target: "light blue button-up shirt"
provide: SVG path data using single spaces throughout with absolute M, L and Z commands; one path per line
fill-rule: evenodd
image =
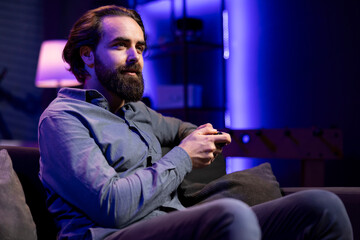
M 108 228 L 119 229 L 141 220 L 164 214 L 163 209 L 171 209 L 180 210 L 184 208 L 178 200 L 176 190 L 186 174 L 191 171 L 192 165 L 191 160 L 186 152 L 176 145 L 196 126 L 176 119 L 162 116 L 139 102 L 125 104 L 116 114 L 110 112 L 107 100 L 98 92 L 94 90 L 71 89 L 65 88 L 59 91 L 58 96 L 42 114 L 39 124 L 40 170 L 39 176 L 47 191 L 49 209 L 54 215 L 60 230 L 59 239 L 83 236 L 89 228 L 95 238 L 101 235 L 101 230 Z M 169 147 L 176 146 L 164 156 L 160 148 L 165 146 Z

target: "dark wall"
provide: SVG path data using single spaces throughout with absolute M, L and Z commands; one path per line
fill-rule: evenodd
M 86 1 L 76 0 L 50 0 L 52 1 L 43 0 L 44 16 L 44 39 L 66 39 L 72 26 L 78 18 L 88 10 L 94 8 L 101 6 L 106 5 L 114 4 L 123 6 L 128 7 L 127 0 L 90 0 Z
M 9 139 L 18 140 L 37 141 L 37 121 L 40 114 L 40 105 L 42 93 L 41 89 L 37 89 L 34 84 L 34 80 L 36 74 L 37 60 L 42 39 L 43 29 L 42 30 L 43 14 L 42 4 L 40 0 L 33 0 L 23 1 L 16 0 L 12 1 L 0 1 L 0 100 L 0 140 Z
M 331 185 L 360 185 L 360 179 L 355 171 L 359 168 L 360 151 L 359 142 L 360 130 L 359 126 L 360 120 L 360 99 L 359 95 L 360 87 L 360 1 L 297 1 L 273 0 L 273 1 L 258 1 L 260 26 L 259 44 L 258 81 L 261 99 L 262 126 L 266 128 L 289 127 L 320 127 L 325 128 L 336 127 L 342 129 L 344 136 L 344 151 L 345 157 L 343 161 L 327 161 L 328 174 L 327 183 Z

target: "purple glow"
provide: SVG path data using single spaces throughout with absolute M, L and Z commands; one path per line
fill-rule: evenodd
M 227 12 L 228 10 L 229 30 L 229 57 L 226 61 L 226 67 L 227 77 L 226 81 L 227 87 L 227 108 L 225 123 L 227 128 L 237 129 L 260 128 L 259 100 L 257 74 L 257 50 L 259 26 L 258 25 L 257 6 L 255 1 L 243 1 L 225 0 Z M 227 158 L 227 173 L 251 167 L 251 160 L 244 158 Z
M 172 8 L 174 8 L 174 16 L 176 19 L 182 17 L 183 11 L 183 0 L 176 0 L 172 1 L 155 1 L 139 5 L 136 10 L 141 14 L 146 29 L 148 45 L 158 46 L 165 43 L 174 42 L 174 38 L 172 26 L 170 21 Z M 202 37 L 207 40 L 206 41 L 214 43 L 221 43 L 221 34 L 217 34 L 218 38 L 214 39 L 214 22 L 219 23 L 221 16 L 221 0 L 207 0 L 205 4 L 203 0 L 188 0 L 186 3 L 186 8 L 188 16 L 201 18 L 204 22 L 204 34 L 209 34 Z M 157 86 L 164 84 L 169 84 L 173 78 L 170 67 L 165 67 L 170 65 L 168 60 L 160 59 L 144 58 L 145 63 L 143 72 L 145 84 L 145 89 L 144 96 L 150 97 L 153 101 L 153 107 L 157 109 L 158 104 L 156 98 L 157 91 Z M 165 78 L 167 82 L 162 82 Z
M 137 10 L 141 16 L 145 27 L 147 38 L 147 44 L 150 46 L 163 44 L 172 41 L 173 37 L 171 33 L 171 24 L 169 20 L 171 17 L 171 1 L 155 1 L 146 4 L 138 5 Z M 145 88 L 144 92 L 144 96 L 149 97 L 152 101 L 153 107 L 157 108 L 158 103 L 156 101 L 157 97 L 156 95 L 157 91 L 156 90 L 158 85 L 162 84 L 159 79 L 168 77 L 164 71 L 160 71 L 158 66 L 163 64 L 163 63 L 148 57 L 147 58 L 145 53 L 144 62 L 144 67 L 143 72 Z M 148 52 L 151 54 L 151 51 Z
M 54 88 L 63 87 L 78 86 L 80 83 L 76 79 L 73 74 L 68 71 L 69 65 L 62 60 L 62 51 L 66 43 L 66 40 L 61 39 L 59 40 L 48 40 L 43 42 L 40 50 L 37 68 L 35 83 L 36 86 L 42 88 Z
M 228 12 L 227 10 L 223 10 L 222 16 L 223 20 L 223 55 L 224 59 L 229 59 L 230 55 L 229 44 L 229 25 Z
M 227 77 L 226 82 L 227 96 L 226 110 L 226 127 L 235 129 L 252 128 L 260 128 L 259 98 L 257 82 L 257 50 L 259 26 L 258 25 L 257 6 L 256 2 L 252 1 L 225 0 L 225 11 L 221 13 L 224 21 L 222 26 L 224 34 L 217 39 L 213 39 L 213 35 L 205 36 L 203 38 L 216 43 L 224 41 L 224 57 L 226 59 L 226 73 Z M 148 43 L 155 45 L 173 41 L 173 36 L 171 30 L 171 1 L 155 1 L 150 3 L 139 6 L 137 9 L 143 18 L 148 37 Z M 203 0 L 192 0 L 187 2 L 187 12 L 188 16 L 199 17 L 208 22 L 204 23 L 204 33 L 215 31 L 213 27 L 215 21 L 220 21 L 217 17 L 221 8 L 221 0 L 208 0 L 205 4 Z M 144 77 L 146 86 L 145 95 L 149 96 L 153 99 L 156 99 L 156 87 L 162 83 L 161 79 L 170 79 L 173 77 L 164 67 L 159 70 L 158 66 L 162 64 L 159 60 L 145 59 Z M 246 159 L 240 159 L 232 158 L 227 160 L 228 172 L 239 170 L 250 167 L 251 163 Z M 183 12 L 182 4 L 183 0 L 174 0 L 173 4 L 175 18 L 181 17 Z M 154 106 L 158 104 L 155 101 Z
M 250 128 L 258 128 L 260 123 L 259 104 L 259 99 L 257 81 L 257 60 L 258 26 L 256 8 L 256 3 L 253 1 L 236 1 L 226 0 L 226 8 L 228 12 L 229 22 L 229 46 L 230 56 L 227 62 L 227 110 L 229 119 L 226 126 L 235 129 Z

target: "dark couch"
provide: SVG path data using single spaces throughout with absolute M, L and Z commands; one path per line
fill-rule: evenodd
M 38 177 L 39 165 L 39 152 L 37 148 L 25 147 L 0 146 L 0 149 L 7 149 L 12 161 L 14 170 L 17 174 L 23 188 L 27 204 L 30 208 L 31 214 L 35 223 L 38 239 L 42 239 L 47 240 L 56 239 L 56 235 L 57 231 L 54 223 L 50 215 L 47 210 L 45 202 L 46 197 L 45 192 Z M 354 239 L 360 239 L 360 187 L 332 187 L 328 188 L 322 188 L 334 192 L 342 199 L 348 212 L 354 231 Z M 212 168 L 207 169 L 207 174 L 200 174 L 200 179 L 195 179 L 199 174 L 197 173 L 190 175 L 189 179 L 194 180 L 198 180 L 201 182 L 207 182 L 206 176 L 210 175 L 215 176 L 224 174 L 224 161 L 218 161 Z M 281 188 L 283 195 L 289 194 L 309 188 Z

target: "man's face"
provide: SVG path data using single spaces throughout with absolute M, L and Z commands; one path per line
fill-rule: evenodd
M 95 72 L 96 76 L 102 85 L 109 91 L 115 94 L 126 102 L 141 100 L 144 89 L 144 83 L 142 74 L 143 64 L 143 58 L 142 54 L 145 49 L 145 43 L 143 31 L 140 27 L 132 18 L 124 16 L 112 16 L 103 18 L 102 23 L 103 35 L 99 43 L 95 53 Z

